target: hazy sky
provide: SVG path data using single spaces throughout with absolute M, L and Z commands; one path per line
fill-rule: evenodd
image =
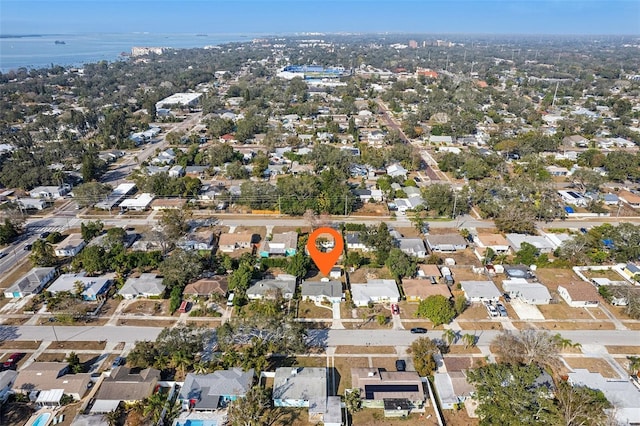
M 198 33 L 262 33 L 321 32 L 386 32 L 453 33 L 586 34 L 640 34 L 640 0 L 370 0 L 210 0 L 206 1 L 182 0 L 1 0 L 0 5 L 0 34 L 119 32 Z

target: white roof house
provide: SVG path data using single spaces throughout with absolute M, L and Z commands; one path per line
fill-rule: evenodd
M 539 236 L 522 234 L 510 233 L 511 234 L 506 234 L 506 238 L 509 243 L 510 247 L 516 252 L 520 250 L 523 243 L 527 243 L 533 245 L 541 253 L 550 253 L 558 247 L 551 242 L 551 241 L 544 236 Z
M 156 103 L 156 109 L 161 109 L 167 106 L 175 105 L 184 106 L 195 106 L 199 101 L 199 99 L 202 95 L 202 93 L 176 93 L 161 100 Z
M 154 198 L 154 195 L 147 193 L 142 193 L 132 198 L 128 198 L 124 200 L 120 203 L 120 210 L 128 210 L 143 211 L 149 208 L 150 205 Z
M 79 273 L 61 274 L 46 290 L 55 295 L 60 292 L 68 292 L 73 293 L 75 292 L 77 283 L 82 284 L 82 291 L 81 295 L 84 300 L 89 300 L 94 301 L 107 292 L 112 282 L 111 277 L 86 277 L 84 272 Z
M 165 286 L 162 282 L 163 280 L 152 273 L 143 273 L 137 278 L 128 278 L 122 288 L 117 292 L 126 299 L 132 299 L 138 297 L 146 297 L 161 296 L 165 289 Z
M 525 279 L 519 278 L 508 280 L 503 280 L 502 285 L 505 292 L 509 293 L 511 298 L 517 298 L 528 304 L 549 304 L 552 298 L 546 286 L 539 283 L 530 283 Z
M 278 367 L 275 372 L 273 388 L 273 396 L 274 406 L 279 407 L 309 407 L 310 401 L 326 399 L 327 395 L 327 377 L 326 368 L 300 367 Z
M 424 242 L 421 238 L 402 238 L 398 240 L 400 250 L 406 254 L 410 256 L 416 257 L 421 259 L 426 257 L 427 253 Z
M 398 163 L 396 163 L 387 167 L 386 171 L 388 176 L 395 177 L 399 176 L 406 177 L 407 173 L 407 171 L 403 166 Z
M 627 379 L 621 380 L 616 380 L 606 379 L 599 373 L 591 372 L 585 369 L 576 369 L 575 372 L 569 373 L 569 382 L 573 385 L 580 385 L 595 389 L 601 390 L 607 399 L 613 406 L 613 408 L 605 411 L 611 411 L 615 417 L 619 424 L 628 425 L 640 423 L 640 390 Z
M 461 281 L 460 283 L 461 287 L 465 294 L 466 299 L 471 302 L 492 301 L 497 301 L 502 294 L 492 281 Z
M 370 280 L 366 283 L 351 283 L 351 294 L 353 303 L 357 306 L 366 306 L 370 303 L 387 302 L 398 302 L 400 297 L 397 285 L 395 280 L 385 279 L 373 279 L 375 280 Z
M 85 247 L 86 243 L 80 234 L 70 234 L 69 236 L 55 246 L 54 249 L 55 255 L 59 257 L 71 257 L 75 256 Z

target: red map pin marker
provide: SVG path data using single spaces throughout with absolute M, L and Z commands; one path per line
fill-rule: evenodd
M 328 275 L 342 253 L 343 252 L 344 244 L 342 237 L 338 231 L 328 227 L 322 227 L 312 232 L 307 242 L 307 250 L 310 256 L 318 268 L 324 275 Z M 323 252 L 319 251 L 316 245 L 316 239 L 322 234 L 328 234 L 332 236 L 334 241 L 334 246 L 330 252 Z

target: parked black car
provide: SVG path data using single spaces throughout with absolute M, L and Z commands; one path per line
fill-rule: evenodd
M 427 329 L 420 327 L 416 327 L 409 330 L 414 334 L 423 334 L 427 333 Z
M 397 372 L 398 371 L 405 371 L 406 369 L 406 362 L 403 360 L 399 360 L 396 360 L 395 364 Z

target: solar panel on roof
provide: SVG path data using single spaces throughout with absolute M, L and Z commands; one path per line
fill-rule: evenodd
M 419 392 L 419 388 L 418 385 L 365 385 L 365 399 L 371 400 L 374 399 L 374 393 L 388 393 L 411 392 Z

